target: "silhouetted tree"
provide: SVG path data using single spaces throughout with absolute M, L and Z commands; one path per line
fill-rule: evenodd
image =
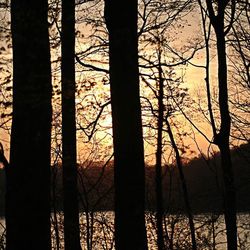
M 155 174 L 156 196 L 156 211 L 157 233 L 157 245 L 159 250 L 163 250 L 164 248 L 163 224 L 164 213 L 163 204 L 162 181 L 162 154 L 163 154 L 162 150 L 163 133 L 164 111 L 164 105 L 163 101 L 164 97 L 164 82 L 161 65 L 159 64 L 158 70 L 159 78 L 157 98 L 158 104 L 157 130 L 157 144 L 156 157 Z M 162 51 L 159 48 L 158 56 L 160 61 Z
M 178 169 L 182 187 L 184 202 L 186 208 L 186 212 L 188 217 L 191 234 L 192 245 L 192 249 L 195 250 L 197 249 L 197 246 L 195 234 L 195 228 L 194 223 L 192 210 L 189 197 L 188 189 L 186 181 L 183 170 L 183 166 L 181 158 L 177 144 L 176 144 L 174 136 L 172 131 L 171 126 L 168 120 L 169 117 L 166 114 L 165 120 L 167 127 L 167 129 L 171 144 L 175 153 L 176 160 L 176 164 Z
M 75 249 L 81 249 L 80 241 L 79 222 L 78 194 L 77 185 L 77 175 L 76 152 L 76 132 L 75 109 L 75 60 L 74 62 L 75 54 L 75 5 L 74 1 L 66 0 L 62 0 L 62 23 L 61 42 L 62 62 L 61 66 L 62 84 L 62 155 L 63 177 L 64 208 L 64 242 L 66 250 Z
M 114 158 L 115 210 L 115 239 L 116 249 L 124 249 L 129 250 L 134 249 L 139 250 L 143 250 L 147 249 L 147 242 L 145 225 L 144 208 L 145 197 L 144 158 L 140 101 L 139 92 L 138 48 L 137 27 L 137 0 L 125 2 L 114 0 L 105 0 L 105 17 L 106 23 L 109 33 L 110 82 L 111 86 L 111 99 L 113 128 Z
M 167 152 L 166 151 L 166 136 L 170 133 L 164 121 L 166 116 L 174 116 L 183 105 L 184 100 L 187 94 L 185 89 L 179 86 L 181 77 L 174 80 L 174 75 L 173 68 L 181 67 L 192 58 L 198 49 L 198 46 L 188 50 L 191 55 L 186 55 L 181 57 L 174 53 L 174 48 L 171 48 L 171 39 L 167 36 L 171 36 L 173 20 L 177 23 L 179 18 L 191 8 L 182 3 L 176 3 L 173 5 L 172 1 L 146 1 L 140 13 L 143 21 L 140 33 L 143 34 L 145 29 L 146 33 L 141 36 L 141 44 L 144 45 L 140 55 L 141 77 L 143 81 L 153 95 L 149 97 L 149 92 L 145 92 L 142 100 L 145 126 L 149 134 L 158 133 L 151 137 L 156 145 L 155 184 L 156 210 L 156 219 L 157 245 L 158 249 L 165 249 L 168 243 L 172 250 L 171 239 L 171 234 L 168 236 L 167 227 L 163 227 L 165 207 L 163 206 L 164 202 L 164 193 L 162 189 L 163 182 L 162 169 L 164 158 L 166 159 Z M 192 238 L 193 249 L 196 249 L 195 233 L 193 220 L 190 220 L 190 226 Z M 186 196 L 187 192 L 183 191 L 185 202 L 190 200 Z M 155 10 L 159 15 L 153 15 Z M 162 8 L 157 9 L 156 6 L 161 6 Z M 185 181 L 183 177 L 180 181 Z M 191 209 L 189 211 L 191 215 Z
M 30 1 L 26 0 L 22 1 L 14 0 L 11 3 L 11 26 L 13 50 L 13 115 L 11 137 L 10 164 L 6 170 L 7 181 L 6 206 L 6 222 L 7 244 L 6 249 L 14 250 L 17 249 L 51 249 L 50 234 L 50 148 L 51 114 L 51 73 L 48 28 L 47 15 L 47 0 Z
M 232 25 L 232 29 L 228 36 L 228 40 L 230 41 L 230 51 L 233 55 L 232 56 L 230 52 L 229 63 L 229 83 L 232 83 L 231 87 L 232 91 L 232 95 L 230 97 L 232 125 L 232 130 L 231 135 L 233 138 L 248 142 L 250 137 L 249 129 L 250 125 L 250 103 L 249 99 L 250 89 L 250 41 L 249 37 L 250 29 L 250 23 L 249 10 L 250 6 L 248 0 L 244 0 L 242 1 L 237 1 L 236 15 L 237 17 Z
M 231 0 L 215 1 L 214 4 L 211 0 L 206 0 L 206 5 L 210 23 L 214 30 L 216 38 L 216 43 L 218 67 L 218 90 L 219 92 L 218 101 L 220 116 L 220 129 L 217 129 L 211 104 L 211 99 L 209 87 L 209 66 L 206 67 L 206 78 L 208 105 L 213 133 L 214 141 L 212 142 L 218 146 L 221 154 L 221 166 L 223 174 L 224 188 L 224 212 L 226 228 L 228 249 L 232 250 L 237 249 L 237 236 L 236 213 L 236 199 L 233 174 L 229 140 L 230 136 L 231 123 L 231 119 L 229 110 L 228 83 L 227 55 L 226 48 L 226 36 L 232 27 L 235 11 L 235 1 Z M 208 45 L 210 33 L 206 35 L 206 44 L 207 48 L 206 52 L 207 56 L 207 64 L 209 54 Z M 202 7 L 201 1 L 198 1 L 200 6 Z M 228 9 L 230 9 L 230 13 L 226 13 Z M 228 23 L 226 24 L 227 19 Z

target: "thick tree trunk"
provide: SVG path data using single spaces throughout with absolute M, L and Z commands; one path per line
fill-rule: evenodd
M 63 155 L 62 159 L 63 171 L 64 216 L 64 239 L 65 249 L 68 250 L 74 249 L 75 250 L 81 249 L 80 243 L 79 222 L 78 194 L 77 183 L 77 173 L 76 150 L 76 132 L 75 109 L 75 31 L 75 5 L 74 1 L 68 0 L 62 0 L 62 34 L 61 38 L 62 42 L 62 63 L 61 67 L 62 79 L 62 135 Z
M 144 157 L 142 130 L 141 111 L 139 93 L 138 47 L 137 28 L 137 0 L 129 1 L 105 0 L 105 15 L 106 23 L 109 33 L 110 76 L 113 131 L 114 153 L 114 160 L 115 170 L 114 174 L 115 192 L 115 245 L 117 250 L 147 250 L 147 244 L 144 211 L 145 194 Z
M 11 25 L 13 49 L 13 115 L 11 137 L 10 164 L 6 171 L 7 182 L 6 201 L 6 236 L 7 244 L 6 249 L 13 250 L 25 249 L 30 250 L 39 249 L 43 250 L 47 249 L 51 249 L 50 232 L 50 146 L 51 124 L 51 76 L 49 42 L 47 15 L 47 1 L 43 0 L 31 1 L 26 0 L 22 1 L 16 0 L 11 0 Z

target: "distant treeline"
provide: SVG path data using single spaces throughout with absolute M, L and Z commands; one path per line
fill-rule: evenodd
M 223 210 L 223 186 L 221 182 L 221 176 L 219 154 L 215 154 L 212 158 L 208 159 L 204 157 L 193 158 L 184 168 L 184 172 L 187 183 L 192 208 L 194 213 L 203 213 L 210 212 L 221 213 Z M 113 168 L 112 163 L 104 167 L 99 163 L 88 164 L 89 167 L 79 166 L 79 195 L 80 207 L 82 211 L 113 210 L 113 197 L 114 193 L 113 180 Z M 237 208 L 238 212 L 250 212 L 250 144 L 245 144 L 232 150 L 232 157 L 235 176 L 235 183 L 237 198 Z M 164 205 L 165 211 L 171 213 L 185 212 L 181 185 L 178 170 L 175 166 L 163 166 L 163 183 Z M 61 167 L 52 167 L 52 207 L 58 210 L 62 210 L 62 186 Z M 154 210 L 155 206 L 155 171 L 153 166 L 146 166 L 146 202 L 147 210 Z M 0 169 L 0 212 L 2 216 L 4 213 L 5 177 L 4 170 Z

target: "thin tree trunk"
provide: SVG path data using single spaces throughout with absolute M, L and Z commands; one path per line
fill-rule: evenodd
M 28 1 L 11 0 L 11 24 L 13 51 L 13 114 L 11 136 L 10 165 L 6 170 L 7 185 L 6 189 L 6 249 L 11 250 L 25 249 L 30 250 L 39 249 L 43 250 L 47 249 L 51 249 L 50 230 L 50 144 L 52 111 L 51 106 L 51 78 L 50 55 L 47 15 L 48 8 L 46 0 Z
M 231 122 L 231 118 L 229 113 L 228 100 L 227 77 L 227 66 L 225 41 L 224 28 L 222 20 L 217 25 L 216 31 L 217 43 L 218 67 L 219 96 L 219 104 L 221 119 L 221 125 L 219 134 L 215 135 L 214 141 L 218 146 L 220 150 L 221 158 L 221 165 L 223 174 L 224 186 L 224 212 L 226 228 L 227 238 L 228 250 L 237 250 L 237 233 L 236 210 L 236 196 L 235 191 L 231 156 L 229 142 Z
M 79 222 L 78 194 L 77 181 L 76 142 L 76 132 L 75 109 L 75 31 L 75 2 L 70 0 L 62 0 L 62 34 L 61 38 L 62 42 L 62 63 L 61 67 L 62 79 L 62 149 L 63 159 L 62 157 L 63 173 L 64 215 L 64 242 L 66 250 L 76 250 L 81 249 L 80 241 Z
M 113 131 L 114 153 L 114 159 L 115 207 L 115 246 L 117 250 L 147 250 L 147 245 L 144 210 L 145 196 L 145 180 L 144 157 L 141 114 L 139 87 L 138 53 L 137 22 L 137 6 L 138 4 L 136 0 L 129 1 L 105 0 L 105 15 L 106 23 L 109 33 L 110 78 Z
M 171 127 L 167 118 L 166 116 L 166 119 L 165 119 L 171 143 L 175 153 L 176 157 L 176 162 L 178 169 L 182 186 L 184 201 L 186 209 L 187 214 L 188 216 L 190 229 L 191 233 L 192 247 L 193 250 L 196 250 L 197 248 L 195 233 L 195 229 L 194 224 L 192 211 L 189 199 L 188 191 L 186 183 L 186 180 L 183 171 L 183 166 L 181 160 L 181 159 L 178 148 L 175 142 Z
M 156 174 L 155 173 L 156 197 L 156 214 L 157 234 L 157 245 L 159 250 L 161 250 L 165 249 L 164 246 L 163 221 L 163 204 L 162 183 L 162 136 L 164 117 L 164 103 L 163 105 L 164 90 L 162 74 L 162 69 L 160 65 L 158 69 L 159 73 L 159 82 L 158 97 L 157 95 L 158 101 L 158 119 L 157 124 L 158 122 L 157 129 L 157 141 L 156 162 L 155 168 Z
M 54 221 L 53 225 L 55 233 L 56 250 L 60 250 L 60 239 L 58 223 L 57 214 L 57 205 L 56 188 L 57 182 L 56 184 L 57 173 L 58 167 L 57 166 L 52 168 L 52 181 L 51 186 L 52 190 L 51 194 L 52 204 L 51 204 L 53 211 L 53 217 Z

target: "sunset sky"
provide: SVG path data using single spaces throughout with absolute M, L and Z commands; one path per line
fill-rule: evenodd
M 107 52 L 107 46 L 101 47 L 103 49 L 94 54 L 95 48 L 100 47 L 102 39 L 107 41 L 106 27 L 101 25 L 103 18 L 101 17 L 103 5 L 93 6 L 89 9 L 84 5 L 77 7 L 77 21 L 76 28 L 78 31 L 76 39 L 76 52 L 84 63 L 93 65 L 104 69 L 108 69 Z M 108 101 L 109 95 L 108 75 L 106 73 L 90 71 L 76 63 L 76 78 L 78 86 L 78 91 L 76 99 L 77 109 L 79 111 L 77 121 L 80 127 L 85 127 L 94 120 L 100 109 L 100 107 Z M 188 105 L 185 109 L 186 114 L 199 129 L 210 139 L 212 139 L 211 130 L 198 107 L 197 103 L 202 105 L 206 110 L 205 85 L 205 70 L 200 67 L 195 67 L 194 65 L 205 66 L 205 57 L 204 50 L 199 50 L 189 63 L 173 68 L 176 74 L 176 78 L 181 77 L 182 81 L 181 86 L 188 88 L 189 98 L 194 100 L 197 104 Z M 192 46 L 197 46 L 202 44 L 202 32 L 200 24 L 200 16 L 197 8 L 181 18 L 177 23 L 170 23 L 168 28 L 164 31 L 167 35 L 166 42 L 183 57 L 189 57 L 192 53 Z M 88 144 L 87 137 L 83 132 L 78 132 L 78 149 L 79 161 L 84 161 L 90 154 L 96 161 L 102 157 L 107 158 L 110 154 L 112 150 L 112 135 L 110 109 L 110 104 L 103 109 L 103 115 L 97 127 L 99 129 Z M 180 128 L 180 132 L 186 132 L 189 134 L 182 140 L 186 146 L 190 146 L 190 150 L 196 152 L 193 154 L 187 153 L 186 157 L 192 157 L 199 153 L 197 146 L 206 154 L 209 146 L 210 145 L 181 114 L 181 112 L 177 112 L 178 114 L 172 120 L 175 124 L 179 123 Z M 54 86 L 59 85 L 60 77 L 60 63 L 56 61 L 60 54 L 60 47 L 53 46 L 58 40 L 58 35 L 57 26 L 55 25 L 50 28 L 52 49 L 51 53 L 53 64 L 53 82 Z M 210 61 L 211 71 L 212 92 L 216 100 L 216 88 L 217 70 L 217 66 L 215 52 L 212 41 L 211 52 L 212 56 Z M 154 141 L 145 140 L 145 154 L 149 155 L 146 160 L 153 163 L 155 147 L 150 144 Z M 1 140 L 6 150 L 6 155 L 8 155 L 9 141 L 9 133 L 4 125 L 0 130 L 1 136 Z M 3 46 L 5 50 L 1 52 L 0 57 L 7 60 L 11 55 L 11 49 L 7 47 L 9 43 L 5 41 L 1 41 L 1 47 Z M 143 47 L 142 54 L 154 55 L 153 46 L 150 48 L 144 44 L 139 46 L 139 48 Z M 91 12 L 95 17 L 97 26 L 93 27 L 88 23 L 87 16 Z M 60 95 L 55 95 L 54 107 L 55 115 L 57 114 L 60 100 Z M 4 66 L 10 72 L 1 71 L 1 78 L 10 73 L 12 68 L 10 62 Z M 172 62 L 172 57 L 177 57 L 168 51 L 164 60 L 168 63 Z M 141 82 L 141 90 L 144 95 L 151 95 L 149 90 L 145 90 Z M 54 146 L 59 142 L 60 136 L 56 138 L 51 138 Z M 60 133 L 60 129 L 57 126 L 53 131 L 54 135 Z M 87 50 L 89 52 L 82 56 L 80 52 Z M 1 12 L 1 15 L 7 17 L 6 12 Z M 167 146 L 166 152 L 170 151 L 171 147 Z M 91 133 L 91 127 L 88 128 L 87 133 Z M 179 132 L 174 129 L 175 135 Z M 176 140 L 180 142 L 177 135 Z M 55 91 L 61 88 L 56 87 Z M 148 131 L 145 129 L 145 136 Z M 54 123 L 59 124 L 59 120 Z M 197 139 L 197 144 L 193 141 Z

